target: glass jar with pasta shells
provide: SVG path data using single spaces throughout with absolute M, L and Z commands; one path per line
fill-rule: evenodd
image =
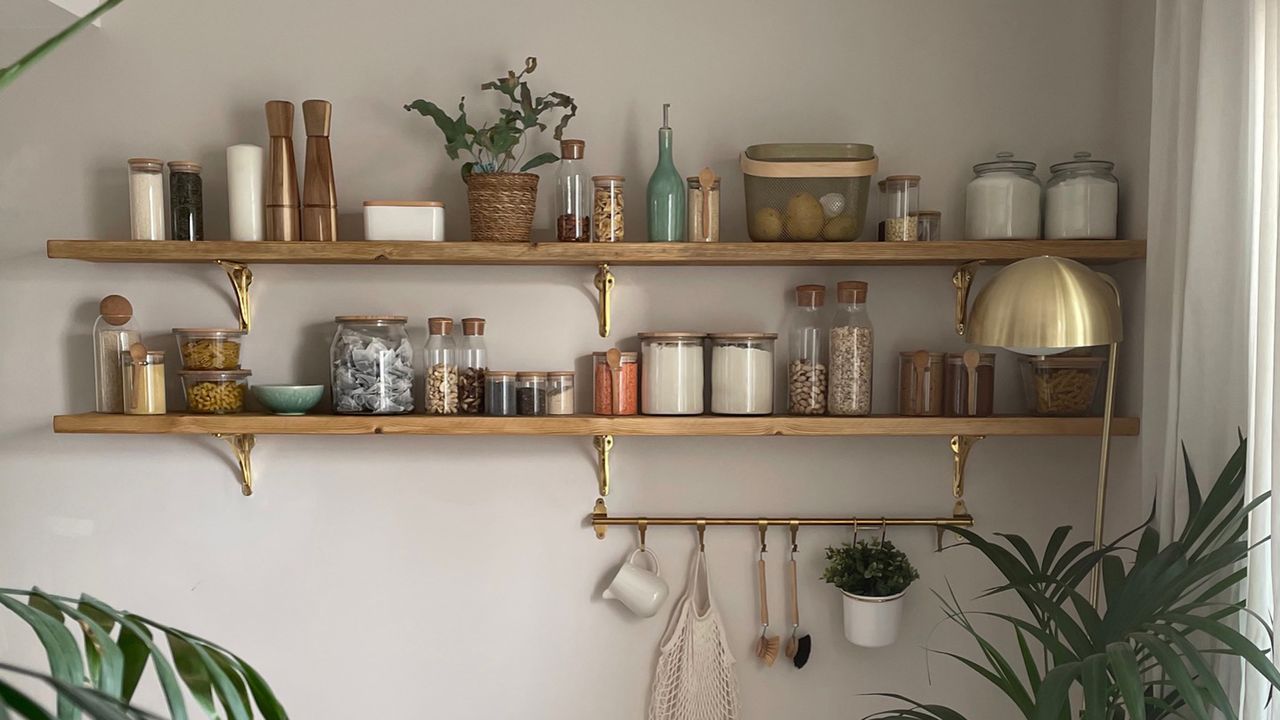
M 601 175 L 592 177 L 594 187 L 592 209 L 592 240 L 596 242 L 619 242 L 624 241 L 625 212 L 623 190 L 625 177 L 616 175 Z
M 244 411 L 250 370 L 228 370 L 226 371 L 183 371 L 179 372 L 183 387 L 188 411 L 192 413 L 211 414 L 232 414 Z

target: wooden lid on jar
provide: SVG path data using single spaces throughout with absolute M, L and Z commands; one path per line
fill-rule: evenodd
M 484 318 L 473 318 L 463 318 L 461 321 L 464 335 L 471 336 L 483 336 L 486 322 Z
M 585 141 L 580 139 L 565 139 L 561 141 L 561 151 L 562 159 L 574 160 L 578 159 L 582 159 L 584 155 Z
M 363 202 L 363 207 L 435 207 L 444 208 L 446 203 L 439 201 L 407 201 L 385 200 L 368 200 Z
M 126 324 L 132 317 L 133 309 L 130 303 L 124 296 L 114 294 L 105 297 L 100 301 L 99 310 L 100 314 L 107 323 L 114 326 Z
M 188 173 L 199 174 L 203 168 L 198 162 L 190 161 L 172 161 L 167 164 L 171 172 Z
M 427 323 L 430 335 L 447 335 L 452 333 L 454 322 L 452 318 L 446 317 L 429 317 Z
M 162 172 L 163 168 L 163 161 L 155 158 L 131 158 L 127 161 L 131 170 L 149 172 Z
M 839 303 L 865 303 L 869 285 L 864 281 L 842 281 L 837 284 L 837 298 Z
M 633 363 L 638 361 L 639 353 L 637 352 L 627 352 L 625 351 L 620 353 L 621 361 L 625 363 Z M 608 353 L 606 352 L 593 352 L 592 355 L 593 359 L 600 361 L 606 361 Z
M 712 333 L 707 336 L 713 340 L 726 340 L 730 341 L 737 340 L 774 340 L 778 337 L 777 333 L 755 332 L 740 332 L 738 333 Z
M 508 379 L 516 377 L 517 373 L 516 371 L 497 370 L 486 370 L 485 374 L 487 379 Z
M 795 287 L 796 299 L 797 306 L 810 307 L 820 307 L 824 305 L 825 301 L 825 286 L 814 284 L 806 284 Z
M 407 323 L 408 319 L 407 316 L 387 315 L 345 315 L 343 316 L 335 316 L 334 320 L 336 323 L 367 324 L 395 323 L 400 324 Z
M 641 339 L 672 340 L 701 340 L 708 335 L 705 333 L 686 331 L 664 331 L 660 332 L 644 332 L 638 333 L 637 337 Z
M 528 371 L 526 372 L 518 372 L 516 376 L 518 380 L 526 380 L 547 379 L 548 373 L 540 371 Z
M 562 378 L 567 377 L 572 378 L 577 374 L 573 371 L 552 371 L 547 373 L 548 378 Z

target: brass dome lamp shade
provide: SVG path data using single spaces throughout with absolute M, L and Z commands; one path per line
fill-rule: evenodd
M 1117 358 L 1117 344 L 1123 339 L 1119 291 L 1112 280 L 1073 260 L 1058 257 L 1042 256 L 1018 261 L 1001 270 L 979 293 L 973 304 L 965 331 L 966 341 L 978 345 L 999 347 L 1027 354 L 1052 354 L 1075 348 L 1109 345 L 1109 352 L 1095 513 L 1094 548 L 1101 548 L 1106 496 L 1106 489 Z M 1100 578 L 1095 570 L 1091 583 L 1091 601 L 1097 605 Z

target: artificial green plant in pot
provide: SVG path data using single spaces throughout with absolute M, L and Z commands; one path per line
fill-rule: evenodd
M 852 643 L 866 647 L 882 647 L 893 643 L 896 639 L 901 622 L 905 591 L 920 576 L 904 553 L 882 537 L 875 540 L 861 540 L 826 549 L 828 564 L 822 579 L 838 587 L 843 595 L 844 636 Z
M 463 153 L 472 158 L 461 165 L 462 177 L 467 186 L 472 241 L 529 242 L 536 202 L 539 176 L 528 171 L 559 160 L 555 153 L 545 152 L 523 162 L 529 132 L 548 129 L 541 117 L 559 109 L 563 112 L 553 131 L 554 139 L 561 140 L 565 129 L 578 110 L 574 98 L 556 91 L 535 97 L 524 79 L 537 68 L 537 59 L 529 56 L 522 71 L 509 70 L 507 75 L 481 85 L 481 89 L 495 91 L 503 95 L 507 106 L 499 109 L 499 120 L 475 128 L 468 120 L 464 97 L 460 100 L 457 117 L 452 117 L 433 102 L 419 99 L 404 107 L 431 118 L 444 136 L 446 152 L 451 159 L 459 159 Z

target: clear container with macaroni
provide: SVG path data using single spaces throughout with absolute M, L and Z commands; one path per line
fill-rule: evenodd
M 182 371 L 178 373 L 182 383 L 188 411 L 192 413 L 211 414 L 232 414 L 244 411 L 250 370 L 228 370 L 226 371 Z
M 774 400 L 774 346 L 777 336 L 773 333 L 714 333 L 709 335 L 711 350 L 711 411 L 716 414 L 737 415 L 772 415 Z
M 698 415 L 704 412 L 704 345 L 707 334 L 694 332 L 677 331 L 673 332 L 640 332 L 642 378 L 640 385 L 640 412 L 649 415 Z
M 1101 384 L 1100 379 L 1106 360 L 1099 357 L 1070 355 L 1024 357 L 1019 360 L 1028 408 L 1031 414 L 1043 416 L 1085 416 L 1093 414 L 1099 388 Z
M 237 329 L 199 328 L 173 328 L 172 332 L 175 337 L 184 370 L 204 371 L 209 370 L 236 370 L 241 368 L 241 352 L 245 331 Z

